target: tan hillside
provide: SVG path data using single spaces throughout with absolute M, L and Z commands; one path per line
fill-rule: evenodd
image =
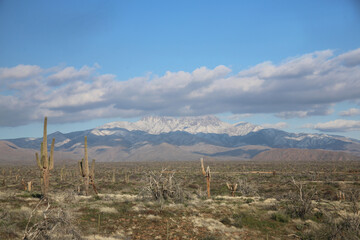
M 328 151 L 324 150 L 312 149 L 295 149 L 291 148 L 289 149 L 273 149 L 268 151 L 262 152 L 253 157 L 252 160 L 259 161 L 341 161 L 356 160 L 360 160 L 360 157 L 349 154 L 345 152 Z
M 0 141 L 0 163 L 3 164 L 25 164 L 36 165 L 35 152 L 39 152 L 40 148 L 37 150 L 21 148 L 10 142 L 6 141 Z M 63 152 L 57 151 L 54 152 L 55 156 L 55 165 L 62 163 L 69 162 L 77 162 L 73 160 L 76 160 L 82 158 L 76 154 L 72 153 Z
M 35 152 L 37 151 L 30 149 L 26 149 L 20 148 L 14 144 L 6 141 L 0 141 L 0 162 L 9 164 L 10 163 L 29 163 L 33 161 L 35 162 Z

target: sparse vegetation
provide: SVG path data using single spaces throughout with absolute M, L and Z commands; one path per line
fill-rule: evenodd
M 37 234 L 45 239 L 56 239 L 59 235 L 74 239 L 78 237 L 85 239 L 98 239 L 110 237 L 114 239 L 359 239 L 359 175 L 360 162 L 349 162 L 345 165 L 337 162 L 303 162 L 299 163 L 279 162 L 218 162 L 207 160 L 207 165 L 212 168 L 211 185 L 211 197 L 207 199 L 207 186 L 202 175 L 199 171 L 199 162 L 180 162 L 96 163 L 96 184 L 99 191 L 99 195 L 87 196 L 78 194 L 79 173 L 78 164 L 54 166 L 46 200 L 42 198 L 41 180 L 38 176 L 38 170 L 36 166 L 0 166 L 1 180 L 6 178 L 6 184 L 0 184 L 0 239 L 21 239 L 25 236 L 29 239 Z M 25 191 L 22 182 L 32 181 L 32 192 Z M 340 190 L 346 196 L 340 199 L 336 196 Z M 117 180 L 112 182 L 112 174 L 115 170 Z M 233 197 L 232 191 L 237 186 Z M 90 176 L 93 169 L 89 168 Z

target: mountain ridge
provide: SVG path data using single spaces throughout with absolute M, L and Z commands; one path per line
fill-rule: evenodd
M 222 122 L 218 118 L 210 116 L 203 117 L 185 117 L 181 118 L 165 117 L 147 117 L 135 122 L 113 122 L 88 130 L 67 133 L 55 132 L 48 135 L 48 139 L 55 137 L 55 151 L 64 152 L 77 157 L 83 150 L 84 136 L 88 136 L 89 151 L 93 156 L 101 161 L 148 161 L 168 158 L 172 161 L 197 159 L 201 156 L 207 156 L 227 160 L 251 159 L 260 153 L 274 148 L 285 149 L 289 148 L 306 149 L 320 149 L 334 151 L 343 151 L 360 156 L 360 142 L 341 136 L 333 136 L 325 134 L 291 133 L 277 129 L 265 128 L 244 122 L 232 124 Z M 5 140 L 20 148 L 38 150 L 41 142 L 41 138 L 18 138 Z M 198 150 L 195 146 L 201 146 Z
M 223 122 L 218 118 L 214 116 L 188 117 L 177 118 L 171 117 L 156 117 L 148 116 L 136 122 L 120 122 L 122 121 L 108 123 L 94 129 L 92 133 L 96 135 L 110 135 L 116 132 L 108 130 L 111 129 L 126 129 L 130 131 L 138 130 L 153 134 L 167 133 L 169 132 L 182 131 L 194 134 L 199 133 L 207 133 L 226 134 L 233 136 L 245 135 L 253 131 L 257 131 L 263 129 L 263 127 L 244 122 L 240 122 L 233 124 Z

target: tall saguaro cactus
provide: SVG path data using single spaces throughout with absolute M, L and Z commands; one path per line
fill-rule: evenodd
M 51 171 L 54 167 L 54 150 L 55 138 L 52 139 L 50 154 L 50 156 L 48 156 L 47 147 L 47 117 L 45 117 L 44 121 L 44 125 L 43 140 L 41 144 L 40 154 L 41 158 L 37 152 L 36 154 L 36 158 L 38 167 L 42 170 L 41 175 L 41 184 L 42 194 L 45 198 L 46 197 L 48 192 L 49 187 L 50 169 Z
M 207 197 L 209 198 L 211 197 L 210 192 L 210 182 L 211 176 L 210 169 L 209 165 L 207 168 L 205 172 L 205 170 L 203 160 L 203 158 L 200 159 L 201 163 L 202 173 L 205 178 L 206 176 L 207 184 Z
M 87 136 L 85 136 L 84 145 L 84 157 L 79 163 L 79 168 L 81 176 L 83 177 L 85 189 L 85 194 L 88 195 L 89 179 L 89 167 L 88 160 L 87 143 Z
M 95 159 L 92 160 L 91 168 L 89 172 L 89 168 L 88 160 L 87 143 L 87 136 L 85 136 L 84 145 L 84 158 L 80 161 L 79 162 L 79 167 L 80 175 L 83 177 L 85 189 L 85 194 L 88 195 L 89 184 L 91 184 L 95 193 L 98 194 L 97 189 L 96 189 L 94 180 L 95 178 Z

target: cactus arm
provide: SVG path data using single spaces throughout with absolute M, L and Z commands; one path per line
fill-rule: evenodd
M 40 155 L 43 155 L 43 142 L 41 142 L 40 151 Z
M 92 162 L 90 172 L 90 174 L 89 174 L 94 181 L 95 175 L 94 177 L 95 163 L 95 159 L 93 159 Z
M 207 190 L 208 198 L 210 198 L 210 181 L 211 177 L 210 168 L 208 165 L 205 175 L 206 173 L 207 186 Z
M 40 161 L 38 153 L 36 152 L 35 154 L 38 167 L 41 169 L 43 169 L 43 167 Z
M 87 136 L 85 136 L 84 151 L 85 151 L 84 154 L 83 170 L 83 172 L 85 175 L 85 177 L 88 177 L 89 173 L 88 155 L 87 146 Z
M 211 177 L 210 167 L 208 165 L 206 172 L 206 176 L 210 179 Z
M 45 159 L 48 159 L 47 146 L 47 117 L 45 117 L 44 122 L 43 140 L 42 152 L 41 155 L 45 155 Z M 45 163 L 46 161 L 44 163 L 44 167 L 47 167 L 48 165 L 48 163 Z
M 52 170 L 54 167 L 54 150 L 55 138 L 53 138 L 52 141 L 50 154 L 49 161 L 49 170 Z
M 42 156 L 40 162 L 41 160 L 41 165 L 43 166 L 42 169 L 45 169 L 45 165 L 44 167 L 46 161 L 45 160 L 45 156 L 44 155 Z
M 201 163 L 202 173 L 205 177 L 206 175 L 206 171 L 205 173 L 204 165 L 203 158 L 200 159 Z
M 81 177 L 84 177 L 82 165 L 83 159 L 80 161 L 78 161 L 79 171 Z

